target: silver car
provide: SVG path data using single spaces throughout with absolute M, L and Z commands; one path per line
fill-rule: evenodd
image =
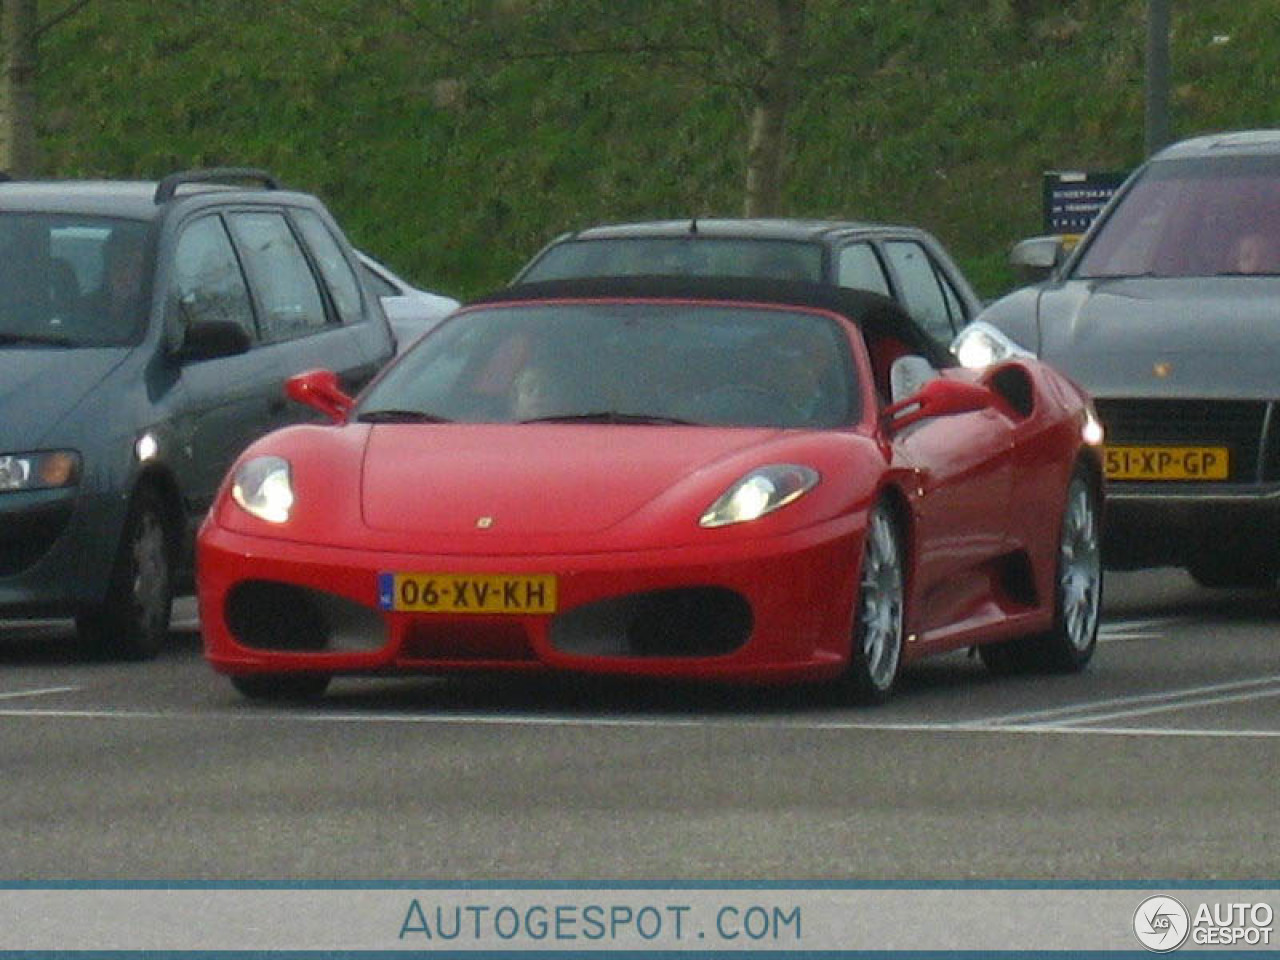
M 365 277 L 380 301 L 397 341 L 397 352 L 401 352 L 459 306 L 459 301 L 451 297 L 418 289 L 400 277 L 387 267 L 364 252 L 356 251 Z
M 1069 256 L 1058 237 L 1040 237 L 1020 242 L 1011 255 L 1015 265 L 1049 272 L 1046 280 L 1016 291 L 990 305 L 978 318 L 1072 376 L 1093 395 L 1106 436 L 1106 468 L 1109 486 L 1105 556 L 1110 567 L 1183 566 L 1204 586 L 1273 585 L 1280 570 L 1280 129 L 1207 135 L 1172 145 L 1152 157 L 1131 176 Z

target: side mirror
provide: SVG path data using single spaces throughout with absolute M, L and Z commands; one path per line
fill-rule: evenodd
M 1042 280 L 1050 276 L 1065 259 L 1066 248 L 1062 236 L 1050 235 L 1024 239 L 1015 244 L 1011 250 L 1009 257 L 1010 264 L 1019 269 L 1025 278 L 1031 280 Z
M 916 394 L 886 407 L 882 415 L 884 426 L 893 433 L 925 419 L 952 415 L 985 409 L 995 404 L 995 396 L 990 389 L 982 385 L 962 380 L 939 378 L 928 381 Z
M 345 423 L 353 405 L 353 399 L 341 389 L 336 373 L 329 370 L 319 369 L 302 373 L 291 377 L 286 381 L 285 390 L 288 397 L 294 401 L 319 411 L 335 423 Z
M 179 360 L 185 363 L 198 362 L 246 353 L 252 346 L 249 334 L 235 321 L 206 321 L 188 327 L 176 355 Z

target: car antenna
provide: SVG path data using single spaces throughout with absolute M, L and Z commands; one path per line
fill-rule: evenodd
M 691 235 L 693 234 L 697 234 L 698 228 L 696 217 L 691 218 L 688 231 Z

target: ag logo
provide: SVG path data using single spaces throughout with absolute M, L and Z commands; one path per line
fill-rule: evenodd
M 1152 951 L 1161 953 L 1175 950 L 1185 942 L 1190 928 L 1190 917 L 1183 905 L 1172 897 L 1158 895 L 1145 899 L 1134 914 L 1134 930 L 1142 945 Z

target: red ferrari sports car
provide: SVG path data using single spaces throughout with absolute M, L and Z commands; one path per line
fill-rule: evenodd
M 288 393 L 331 421 L 285 428 L 252 445 L 233 467 L 199 534 L 198 599 L 207 660 L 245 695 L 264 699 L 318 696 L 333 675 L 409 672 L 554 671 L 760 683 L 838 678 L 859 701 L 884 700 L 906 661 L 963 646 L 975 646 L 991 669 L 1079 670 L 1095 650 L 1101 588 L 1099 431 L 1087 398 L 1073 383 L 1032 358 L 1015 358 L 978 373 L 957 366 L 890 300 L 873 294 L 790 282 L 643 277 L 568 281 L 514 287 L 465 307 L 430 333 L 352 400 L 324 370 L 293 378 Z

